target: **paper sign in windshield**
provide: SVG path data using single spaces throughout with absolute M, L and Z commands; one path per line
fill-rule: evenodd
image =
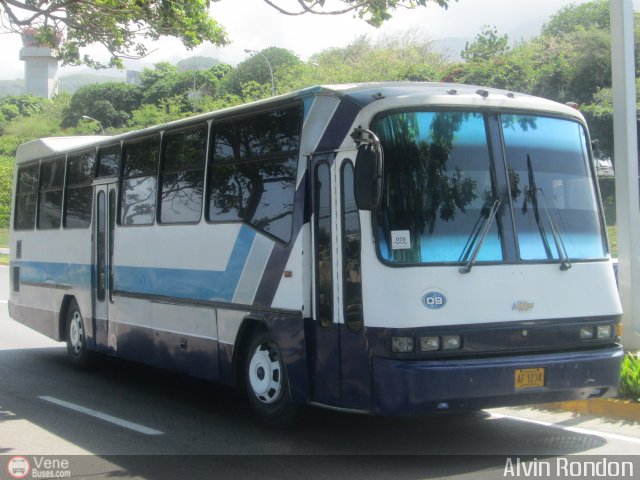
M 395 250 L 407 249 L 411 249 L 410 231 L 406 230 L 400 230 L 391 232 L 392 242 L 392 249 Z

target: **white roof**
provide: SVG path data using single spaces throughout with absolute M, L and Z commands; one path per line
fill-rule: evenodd
M 68 150 L 94 144 L 100 140 L 110 138 L 107 136 L 75 136 L 71 137 L 55 137 L 43 138 L 35 140 L 19 145 L 16 154 L 16 162 L 19 163 L 38 158 L 45 157 L 68 151 Z

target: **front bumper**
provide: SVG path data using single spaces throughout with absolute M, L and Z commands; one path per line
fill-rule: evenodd
M 442 411 L 469 410 L 493 407 L 552 402 L 588 398 L 592 396 L 601 396 L 618 387 L 623 350 L 620 345 L 609 348 L 585 351 L 489 358 L 423 361 L 373 358 L 373 405 L 374 413 L 386 415 L 412 415 L 427 414 Z M 545 387 L 517 390 L 515 386 L 515 369 L 545 368 Z

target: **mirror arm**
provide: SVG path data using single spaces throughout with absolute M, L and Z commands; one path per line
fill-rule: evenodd
M 372 145 L 376 151 L 381 148 L 380 141 L 374 132 L 370 130 L 360 127 L 356 127 L 350 135 L 356 144 L 357 148 L 359 148 L 363 145 Z

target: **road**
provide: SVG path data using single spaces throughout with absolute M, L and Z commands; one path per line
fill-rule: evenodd
M 50 340 L 9 319 L 7 309 L 8 269 L 0 266 L 0 456 L 0 479 L 9 457 L 17 455 L 68 458 L 74 464 L 73 478 L 301 478 L 390 478 L 407 479 L 430 478 L 503 478 L 505 456 L 542 458 L 575 455 L 632 455 L 640 453 L 640 423 L 624 422 L 536 408 L 493 409 L 476 416 L 403 419 L 369 417 L 311 409 L 305 411 L 299 423 L 289 430 L 275 430 L 262 426 L 252 417 L 248 404 L 231 389 L 164 371 L 105 357 L 93 372 L 73 370 L 67 362 L 64 345 Z M 640 475 L 640 461 L 635 464 Z

